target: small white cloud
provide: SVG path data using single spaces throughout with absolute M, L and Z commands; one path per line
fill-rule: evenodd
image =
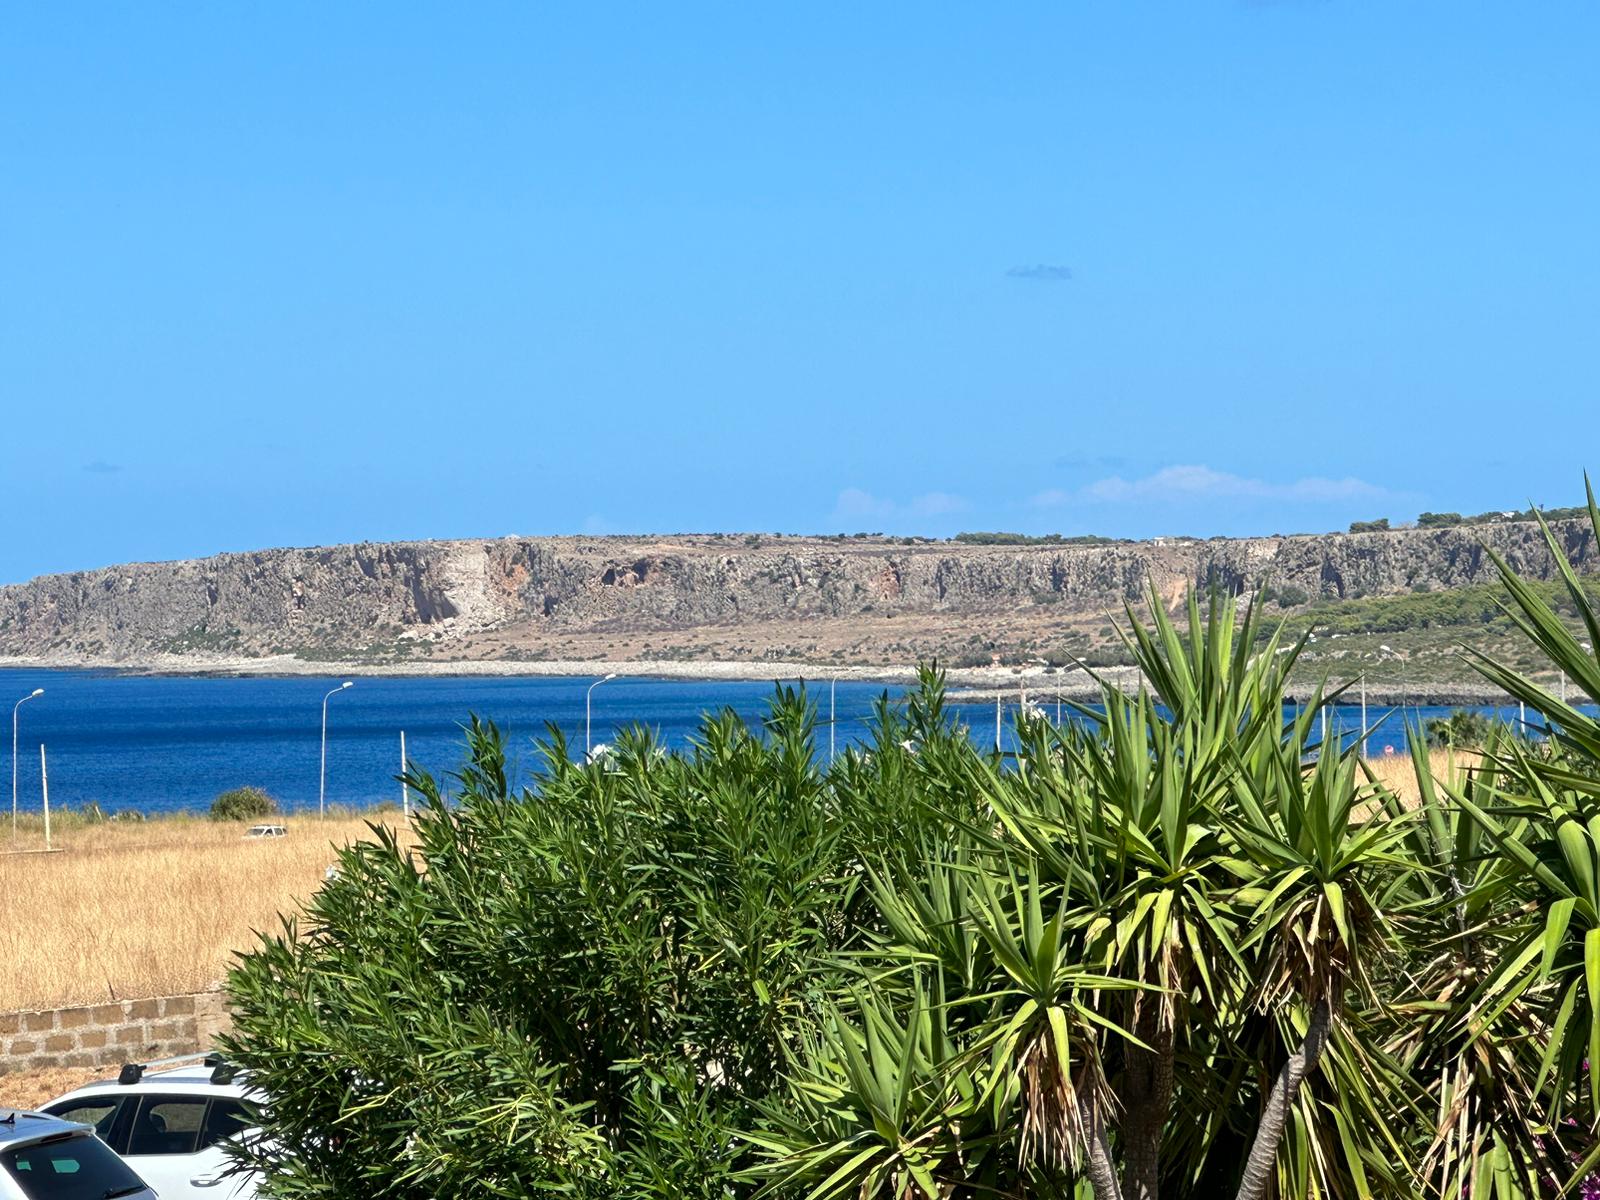
M 1011 267 L 1006 273 L 1009 278 L 1050 282 L 1061 282 L 1071 280 L 1073 276 L 1071 267 L 1055 264 L 1037 264 Z
M 1086 499 L 1115 502 L 1138 501 L 1169 501 L 1238 498 L 1308 503 L 1361 499 L 1384 499 L 1393 495 L 1387 489 L 1353 477 L 1337 479 L 1306 477 L 1284 484 L 1217 471 L 1203 465 L 1174 465 L 1133 481 L 1114 475 L 1087 485 L 1082 494 Z
M 969 505 L 962 497 L 942 492 L 931 492 L 914 498 L 906 507 L 908 512 L 917 516 L 937 516 L 964 511 Z
M 838 494 L 833 517 L 837 520 L 872 518 L 877 519 L 889 519 L 897 517 L 929 518 L 965 511 L 969 506 L 964 497 L 944 492 L 930 492 L 912 498 L 904 503 L 878 496 L 859 488 L 846 488 Z
M 895 507 L 892 501 L 881 499 L 861 489 L 847 488 L 839 493 L 835 508 L 835 517 L 879 517 L 892 515 Z

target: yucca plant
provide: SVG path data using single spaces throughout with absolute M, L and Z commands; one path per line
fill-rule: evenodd
M 1321 695 L 1291 723 L 1283 720 L 1285 682 L 1299 651 L 1216 596 L 1205 612 L 1191 599 L 1186 633 L 1157 608 L 1152 631 L 1132 634 L 1130 648 L 1155 690 L 1128 696 L 1107 688 L 1103 708 L 1064 730 L 1025 721 L 1017 754 L 1009 760 L 946 744 L 928 786 L 973 813 L 957 849 L 929 848 L 873 889 L 884 932 L 856 964 L 893 997 L 890 981 L 937 963 L 949 1014 L 973 1050 L 949 1064 L 970 1072 L 977 1047 L 989 1052 L 982 1077 L 995 1140 L 985 1165 L 1008 1164 L 1009 1194 L 1053 1194 L 1087 1186 L 1096 1197 L 1157 1197 L 1164 1183 L 1185 1195 L 1341 1192 L 1410 1182 L 1400 1141 L 1385 1128 L 1404 1106 L 1392 1097 L 1396 1071 L 1372 1037 L 1363 1011 L 1346 1022 L 1347 995 L 1367 995 L 1396 942 L 1385 914 L 1385 881 L 1411 868 L 1404 852 L 1409 821 L 1377 809 L 1352 752 L 1309 744 Z M 859 1196 L 888 1195 L 863 1168 L 819 1181 L 816 1160 L 795 1156 L 773 1167 L 774 1191 L 851 1187 Z M 1338 1031 L 1343 1039 L 1333 1072 L 1315 1094 L 1301 1091 Z M 940 1194 L 975 1196 L 994 1184 L 946 1176 Z
M 1395 878 L 1386 902 L 1404 924 L 1413 950 L 1403 974 L 1397 974 L 1387 1014 L 1387 1050 L 1402 1075 L 1415 1084 L 1435 1132 L 1421 1159 L 1422 1178 L 1437 1196 L 1532 1195 L 1563 1164 L 1553 1161 L 1537 1134 L 1541 1123 L 1531 1102 L 1539 1058 L 1529 1034 L 1539 1023 L 1527 1000 L 1484 985 L 1499 965 L 1515 957 L 1523 915 L 1516 894 L 1520 869 L 1514 859 L 1495 852 L 1495 843 L 1471 809 L 1494 807 L 1501 791 L 1498 761 L 1510 733 L 1499 727 L 1489 734 L 1481 764 L 1455 766 L 1449 775 L 1435 781 L 1424 738 L 1414 729 L 1410 740 L 1413 773 L 1419 796 L 1418 814 L 1405 826 L 1409 852 L 1420 869 Z M 1383 805 L 1397 820 L 1410 815 L 1396 795 L 1384 792 Z
M 815 1200 L 881 1195 L 913 1200 L 940 1200 L 963 1182 L 982 1177 L 995 1138 L 979 1101 L 977 1080 L 950 1029 L 948 1012 L 938 1001 L 944 989 L 936 986 L 930 1000 L 920 971 L 909 984 L 911 1001 L 904 1013 L 873 988 L 851 988 L 848 1007 L 828 1005 L 816 1031 L 805 1038 L 797 1058 L 800 1066 L 788 1095 L 766 1108 L 772 1133 L 748 1135 L 752 1142 L 786 1164 L 778 1180 L 796 1178 L 816 1181 L 807 1194 Z
M 1302 1085 L 1340 1032 L 1351 993 L 1370 1000 L 1382 960 L 1397 951 L 1397 938 L 1383 904 L 1386 875 L 1415 869 L 1404 853 L 1407 820 L 1370 806 L 1371 794 L 1358 784 L 1356 753 L 1322 746 L 1310 771 L 1304 767 L 1304 723 L 1295 723 L 1268 770 L 1240 774 L 1231 831 L 1239 846 L 1242 887 L 1236 898 L 1237 914 L 1249 931 L 1239 943 L 1252 957 L 1251 999 L 1259 1009 L 1278 1015 L 1289 1051 L 1277 1071 L 1245 1163 L 1238 1196 L 1252 1200 L 1267 1195 L 1278 1168 L 1279 1146 L 1296 1111 Z M 1357 1097 L 1340 1097 L 1336 1122 L 1342 1129 L 1383 1113 L 1362 1112 Z M 1314 1114 L 1302 1109 L 1311 1126 L 1319 1125 Z

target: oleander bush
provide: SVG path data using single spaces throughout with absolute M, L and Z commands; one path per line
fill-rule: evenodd
M 531 788 L 511 787 L 504 739 L 492 724 L 472 721 L 467 766 L 448 780 L 410 777 L 424 804 L 411 850 L 390 834 L 351 848 L 303 914 L 242 959 L 229 980 L 237 1019 L 227 1048 L 267 1093 L 263 1134 L 239 1149 L 277 1197 L 783 1197 L 798 1200 L 987 1200 L 994 1197 L 1541 1197 L 1589 1186 L 1600 1077 L 1600 843 L 1600 723 L 1491 660 L 1478 666 L 1549 725 L 1543 747 L 1493 728 L 1472 763 L 1435 779 L 1420 730 L 1411 738 L 1420 803 L 1403 802 L 1348 748 L 1317 746 L 1320 693 L 1285 725 L 1284 686 L 1302 645 L 1260 628 L 1256 605 L 1217 598 L 1127 634 L 1148 685 L 1056 725 L 1024 716 L 1015 754 L 995 755 L 952 720 L 935 670 L 900 704 L 880 703 L 868 746 L 823 762 L 807 695 L 781 688 L 759 728 L 716 713 L 683 752 L 632 732 L 602 764 L 578 765 L 553 729 Z M 1600 696 L 1600 665 L 1536 589 L 1501 564 L 1512 620 L 1587 694 Z M 1597 646 L 1600 616 L 1570 568 L 1562 585 Z
M 1496 723 L 1489 715 L 1473 710 L 1456 708 L 1446 717 L 1429 719 L 1424 724 L 1425 737 L 1430 747 L 1458 749 L 1480 747 L 1489 739 Z

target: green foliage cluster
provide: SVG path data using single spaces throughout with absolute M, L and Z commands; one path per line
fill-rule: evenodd
M 1387 517 L 1374 520 L 1366 521 L 1354 521 L 1349 524 L 1349 533 L 1385 532 L 1390 530 L 1390 523 Z
M 1424 511 L 1417 518 L 1418 528 L 1437 528 L 1510 522 L 1530 522 L 1538 520 L 1551 521 L 1581 519 L 1587 516 L 1587 507 L 1577 506 L 1546 509 L 1529 509 L 1518 511 L 1489 511 L 1473 515 L 1465 515 L 1454 512 L 1437 513 Z
M 503 738 L 491 724 L 472 723 L 469 764 L 456 778 L 453 798 L 426 774 L 410 780 L 425 804 L 415 857 L 391 841 L 349 851 L 300 926 L 269 942 L 234 975 L 239 1058 L 259 1070 L 278 1099 L 272 1128 L 296 1163 L 281 1185 L 283 1195 L 523 1195 L 560 1187 L 582 1195 L 725 1196 L 747 1147 L 728 1132 L 755 1122 L 758 1105 L 784 1080 L 795 1034 L 825 1002 L 840 957 L 859 944 L 870 906 L 861 870 L 950 823 L 914 802 L 902 743 L 940 718 L 879 711 L 878 755 L 851 755 L 826 775 L 816 760 L 815 709 L 799 692 L 783 691 L 759 732 L 727 712 L 707 719 L 691 752 L 669 755 L 643 731 L 619 738 L 603 769 L 573 766 L 561 736 L 552 730 L 538 792 L 516 795 L 507 786 Z
M 1280 608 L 1289 608 L 1302 606 L 1308 603 L 1311 597 L 1304 589 L 1294 585 L 1283 585 L 1277 587 L 1267 586 L 1261 590 L 1261 599 L 1266 602 L 1274 603 Z
M 770 1197 L 788 1200 L 984 1200 L 1013 1197 L 1542 1198 L 1593 1168 L 1600 1083 L 1600 850 L 1600 723 L 1489 659 L 1480 669 L 1553 726 L 1544 751 L 1491 729 L 1480 765 L 1436 780 L 1415 737 L 1416 806 L 1378 784 L 1354 749 L 1319 746 L 1321 694 L 1283 723 L 1285 685 L 1302 646 L 1216 595 L 1179 630 L 1159 603 L 1129 643 L 1149 686 L 1061 727 L 1024 716 L 1014 755 L 987 752 L 949 718 L 935 671 L 898 707 L 878 705 L 868 748 L 820 762 L 813 705 L 782 688 L 760 730 L 720 713 L 681 754 L 633 732 L 604 763 L 578 767 L 553 729 L 535 788 L 513 792 L 499 731 L 473 721 L 468 765 L 446 787 L 419 773 L 410 782 L 425 801 L 413 851 L 391 836 L 349 849 L 306 913 L 241 961 L 230 980 L 236 1027 L 225 1048 L 267 1093 L 262 1135 L 237 1148 L 277 1197 Z M 1600 694 L 1600 667 L 1544 597 L 1499 563 L 1519 628 L 1588 694 Z M 1600 616 L 1568 568 L 1561 584 L 1597 646 Z
M 252 786 L 243 786 L 221 793 L 213 802 L 209 811 L 211 819 L 219 821 L 257 821 L 279 813 L 278 803 L 263 789 Z
M 1446 717 L 1429 719 L 1425 724 L 1425 735 L 1429 745 L 1441 748 L 1477 748 L 1483 746 L 1494 733 L 1495 723 L 1485 714 L 1472 710 L 1457 708 Z

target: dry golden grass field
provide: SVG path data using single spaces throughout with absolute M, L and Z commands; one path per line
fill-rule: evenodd
M 0 1107 L 24 1109 L 35 1109 L 63 1094 L 89 1083 L 113 1077 L 117 1074 L 115 1068 L 48 1068 L 0 1075 Z
M 233 953 L 253 944 L 255 930 L 276 930 L 280 913 L 290 912 L 321 883 L 339 845 L 372 835 L 365 819 L 291 816 L 282 820 L 290 831 L 283 839 L 243 839 L 248 823 L 185 818 L 78 825 L 55 832 L 56 853 L 10 853 L 9 830 L 0 834 L 0 895 L 29 914 L 27 919 L 0 923 L 0 1011 L 192 992 L 217 986 Z M 43 847 L 42 830 L 31 824 L 16 843 L 25 850 Z M 380 819 L 399 822 L 397 813 Z
M 1368 765 L 1376 780 L 1409 804 L 1420 802 L 1420 794 L 1411 758 L 1406 754 L 1368 758 Z M 1476 763 L 1480 756 L 1470 751 L 1434 749 L 1429 754 L 1430 770 L 1435 779 L 1449 780 Z

